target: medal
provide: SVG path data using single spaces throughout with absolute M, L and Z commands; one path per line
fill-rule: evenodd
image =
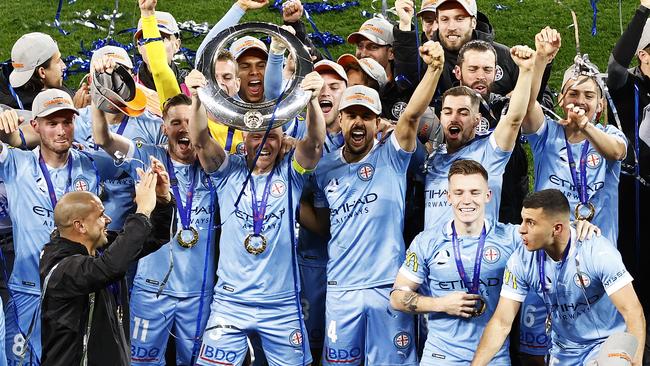
M 258 255 L 264 252 L 267 247 L 267 240 L 264 235 L 261 234 L 269 195 L 274 171 L 272 170 L 267 177 L 262 196 L 261 201 L 257 201 L 256 189 L 254 180 L 252 176 L 250 178 L 251 195 L 253 219 L 253 233 L 249 234 L 244 241 L 244 246 L 248 253 Z
M 199 233 L 194 227 L 190 226 L 188 229 L 183 228 L 178 232 L 177 237 L 177 241 L 180 246 L 184 248 L 191 248 L 195 246 L 198 241 L 199 237 Z
M 255 255 L 259 255 L 265 251 L 267 246 L 267 239 L 262 235 L 250 234 L 245 238 L 244 245 L 248 253 Z
M 571 173 L 573 184 L 578 193 L 580 201 L 576 206 L 574 210 L 574 215 L 576 220 L 584 220 L 591 221 L 595 215 L 596 207 L 588 200 L 587 187 L 587 176 L 586 172 L 587 154 L 590 146 L 588 140 L 584 142 L 582 146 L 579 167 L 579 178 L 576 169 L 576 165 L 571 148 L 565 133 L 565 141 L 567 156 Z
M 190 172 L 190 183 L 186 193 L 186 201 L 184 206 L 182 201 L 178 185 L 178 182 L 170 156 L 167 153 L 167 168 L 170 179 L 170 185 L 175 199 L 179 217 L 182 227 L 178 232 L 176 236 L 177 242 L 181 247 L 189 249 L 195 246 L 199 239 L 199 234 L 196 228 L 190 226 L 191 220 L 192 206 L 194 191 L 196 185 L 197 161 L 192 165 Z
M 548 312 L 545 321 L 545 332 L 548 336 L 550 334 L 552 327 L 552 325 L 551 314 L 549 313 Z
M 473 277 L 471 284 L 468 280 L 467 275 L 462 262 L 461 254 L 454 222 L 452 221 L 451 225 L 452 233 L 452 243 L 457 270 L 459 275 L 465 286 L 470 294 L 477 294 L 481 297 L 476 300 L 472 317 L 477 317 L 481 315 L 485 312 L 487 305 L 487 301 L 483 295 L 479 294 L 480 279 L 480 274 L 483 250 L 486 238 L 486 229 L 483 225 L 476 252 Z

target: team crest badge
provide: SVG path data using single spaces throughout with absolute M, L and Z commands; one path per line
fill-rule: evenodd
M 596 169 L 600 166 L 602 162 L 602 158 L 598 153 L 592 152 L 587 155 L 586 162 L 586 166 L 592 169 Z
M 301 331 L 297 329 L 290 334 L 290 335 L 289 339 L 292 346 L 296 346 L 297 347 L 302 345 L 303 340 L 303 336 Z
M 481 117 L 481 118 L 479 122 L 475 128 L 476 134 L 481 135 L 486 135 L 489 131 L 489 124 L 488 120 L 484 117 Z
M 589 276 L 585 273 L 583 272 L 579 272 L 574 275 L 574 282 L 577 287 L 582 288 L 582 285 L 580 279 L 581 277 L 585 288 L 589 287 L 591 281 Z
M 504 73 L 502 67 L 499 65 L 497 65 L 495 71 L 495 82 L 498 81 L 500 81 L 502 78 Z
M 88 191 L 89 189 L 89 184 L 87 180 L 83 178 L 79 177 L 80 178 L 76 178 L 73 185 L 75 191 Z
M 399 349 L 405 349 L 409 347 L 411 343 L 411 339 L 410 335 L 406 332 L 400 332 L 395 335 L 395 336 L 393 340 L 394 345 Z
M 374 174 L 374 167 L 370 164 L 367 163 L 360 166 L 357 173 L 358 177 L 363 181 L 370 181 L 372 178 Z
M 276 181 L 273 181 L 270 188 L 270 195 L 276 198 L 280 197 L 285 194 L 286 189 L 286 185 L 283 181 L 279 180 L 274 180 Z
M 392 116 L 398 121 L 400 117 L 404 111 L 407 105 L 407 103 L 401 101 L 394 104 L 391 110 Z
M 495 263 L 500 259 L 501 255 L 500 250 L 494 246 L 488 246 L 484 249 L 483 254 L 483 260 L 487 263 L 491 264 Z

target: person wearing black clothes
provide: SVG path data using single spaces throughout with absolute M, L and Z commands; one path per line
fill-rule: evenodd
M 136 212 L 126 219 L 123 230 L 118 234 L 108 233 L 107 226 L 110 221 L 99 198 L 89 191 L 74 191 L 63 196 L 54 209 L 55 233 L 49 243 L 44 246 L 40 261 L 40 273 L 43 294 L 41 307 L 42 331 L 42 365 L 96 365 L 125 366 L 130 364 L 130 338 L 128 292 L 125 275 L 130 263 L 156 250 L 169 240 L 174 203 L 169 192 L 169 178 L 161 162 L 151 158 L 152 170 L 147 172 L 137 169 L 141 181 L 136 185 Z
M 650 20 L 650 0 L 641 0 L 640 4 L 627 28 L 616 44 L 609 58 L 607 86 L 617 110 L 622 129 L 629 141 L 626 158 L 623 162 L 619 186 L 619 225 L 618 248 L 627 267 L 635 278 L 646 285 L 639 286 L 639 297 L 645 312 L 650 311 L 650 298 L 648 270 L 646 264 L 648 257 L 648 230 L 643 228 L 650 220 L 646 207 L 642 206 L 638 208 L 640 215 L 637 222 L 636 213 L 637 205 L 650 201 L 650 147 L 640 139 L 637 147 L 639 151 L 638 161 L 640 165 L 640 176 L 647 184 L 643 184 L 634 176 L 635 156 L 635 123 L 639 123 L 649 117 L 646 108 L 650 103 Z M 650 365 L 648 338 L 646 336 L 646 351 L 644 355 L 644 365 Z M 639 110 L 635 110 L 635 84 L 638 89 Z M 610 124 L 615 123 L 613 112 L 609 107 L 608 120 Z M 635 55 L 639 62 L 638 66 L 628 69 Z M 640 242 L 640 253 L 636 253 L 635 245 Z M 636 196 L 636 184 L 639 184 L 639 197 Z M 638 121 L 634 117 L 638 112 Z

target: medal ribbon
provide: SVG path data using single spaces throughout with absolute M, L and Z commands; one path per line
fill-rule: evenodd
M 579 170 L 580 178 L 578 178 L 578 171 L 576 171 L 576 165 L 571 148 L 565 133 L 565 142 L 568 162 L 570 167 L 572 180 L 575 188 L 578 192 L 581 204 L 585 205 L 588 203 L 586 170 L 587 154 L 590 145 L 587 139 L 582 146 Z
M 42 156 L 39 151 L 39 165 L 43 175 L 46 182 L 47 187 L 50 200 L 52 205 L 52 209 L 56 208 L 57 201 L 56 194 L 49 171 L 45 162 Z M 64 193 L 68 191 L 71 186 L 72 162 L 72 157 L 70 153 L 68 153 L 68 159 L 67 163 L 68 177 Z
M 190 228 L 190 224 L 192 205 L 196 180 L 195 180 L 198 161 L 193 164 L 190 170 L 191 177 L 189 186 L 186 192 L 186 204 L 183 205 L 178 185 L 178 182 L 170 156 L 167 153 L 167 168 L 170 178 L 170 185 L 175 198 L 183 230 L 186 230 Z
M 126 127 L 129 117 L 128 115 L 125 115 L 122 120 L 116 132 L 118 135 L 122 135 Z
M 549 296 L 549 305 L 550 303 L 550 297 L 547 293 L 546 282 L 545 270 L 544 266 L 546 259 L 546 253 L 544 250 L 540 250 L 537 252 L 538 266 L 538 270 L 540 278 L 540 284 L 545 302 L 546 307 L 546 297 Z M 571 245 L 571 237 L 569 240 L 562 257 L 560 267 L 558 270 L 558 272 L 562 270 L 566 261 Z M 551 310 L 547 308 L 548 313 L 550 314 Z M 556 283 L 558 277 L 556 273 Z
M 454 222 L 452 221 L 451 225 L 452 233 L 452 243 L 457 270 L 465 286 L 468 290 L 470 294 L 478 294 L 479 292 L 481 263 L 483 250 L 486 238 L 486 229 L 484 225 L 479 239 L 479 243 L 477 248 L 472 281 L 473 282 L 469 283 L 466 272 L 463 265 L 461 254 Z
M 260 202 L 257 201 L 256 189 L 255 188 L 255 183 L 252 177 L 252 175 L 250 179 L 252 200 L 253 224 L 254 236 L 259 236 L 261 232 L 267 206 L 268 198 L 270 191 L 273 174 L 273 169 L 267 177 L 266 181 L 262 195 L 262 198 Z

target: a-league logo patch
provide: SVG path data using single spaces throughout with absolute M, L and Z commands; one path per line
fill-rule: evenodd
M 500 259 L 501 255 L 500 250 L 494 246 L 488 246 L 484 249 L 483 254 L 483 260 L 487 263 L 491 264 L 495 263 Z
M 400 117 L 404 111 L 407 105 L 407 103 L 401 101 L 394 104 L 391 110 L 391 112 L 393 116 L 398 121 Z
M 395 346 L 399 349 L 405 349 L 409 347 L 411 343 L 411 339 L 409 334 L 406 332 L 400 332 L 395 335 L 395 336 L 393 340 Z
M 289 338 L 291 345 L 296 346 L 301 346 L 303 341 L 303 336 L 301 331 L 297 329 L 291 333 Z
M 489 131 L 490 126 L 488 121 L 485 117 L 481 117 L 481 119 L 480 120 L 475 128 L 476 134 L 480 135 L 484 135 L 488 133 Z
M 500 65 L 497 65 L 495 71 L 495 81 L 498 81 L 502 79 L 504 73 L 503 70 Z
M 585 273 L 583 272 L 579 272 L 574 275 L 574 282 L 577 287 L 582 288 L 582 284 L 581 284 L 580 278 L 582 278 L 582 283 L 584 283 L 585 288 L 589 287 L 591 281 L 589 276 Z
M 79 177 L 75 179 L 73 186 L 75 191 L 88 191 L 89 189 L 89 184 L 87 180 L 81 177 Z
M 602 162 L 602 158 L 598 153 L 592 152 L 587 155 L 586 162 L 586 166 L 590 168 L 595 169 L 599 167 L 600 166 Z
M 273 181 L 270 188 L 270 195 L 276 198 L 281 197 L 286 191 L 286 185 L 283 181 L 279 180 L 274 180 L 276 181 Z
M 364 181 L 370 181 L 372 178 L 374 174 L 374 168 L 371 164 L 367 163 L 362 165 L 361 165 L 358 170 L 357 174 L 360 179 Z
M 436 264 L 437 265 L 442 266 L 447 264 L 451 256 L 449 251 L 447 250 L 441 250 L 434 254 L 434 255 L 433 259 Z

